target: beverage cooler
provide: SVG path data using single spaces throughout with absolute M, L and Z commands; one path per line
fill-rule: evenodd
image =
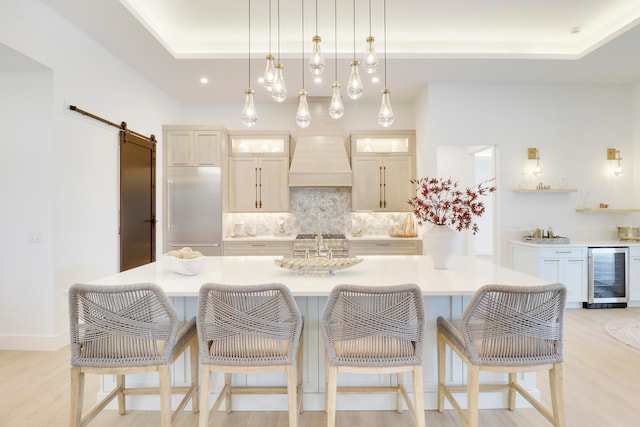
M 588 247 L 588 301 L 582 305 L 586 308 L 609 308 L 626 307 L 628 300 L 628 279 L 629 251 L 627 247 Z

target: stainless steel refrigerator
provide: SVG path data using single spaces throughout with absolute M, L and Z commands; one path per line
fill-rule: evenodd
M 167 167 L 166 188 L 166 203 L 165 252 L 187 246 L 199 251 L 206 255 L 222 255 L 222 206 L 221 167 Z

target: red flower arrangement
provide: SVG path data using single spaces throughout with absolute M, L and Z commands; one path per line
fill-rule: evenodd
M 496 178 L 484 181 L 472 188 L 468 188 L 464 191 L 458 188 L 458 183 L 450 179 L 424 177 L 419 179 L 412 179 L 411 183 L 416 184 L 416 196 L 407 201 L 412 208 L 417 223 L 421 225 L 427 222 L 439 225 L 445 225 L 453 227 L 458 231 L 471 228 L 474 235 L 478 232 L 478 225 L 473 221 L 473 217 L 480 217 L 486 210 L 483 202 L 478 198 L 496 191 L 496 187 L 492 183 Z

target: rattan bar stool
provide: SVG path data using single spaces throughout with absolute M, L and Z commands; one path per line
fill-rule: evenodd
M 327 426 L 335 427 L 337 393 L 397 393 L 396 411 L 402 412 L 404 399 L 417 427 L 425 427 L 422 367 L 422 361 L 424 333 L 424 309 L 421 289 L 415 285 L 378 286 L 337 285 L 331 291 L 323 312 L 320 326 L 326 348 L 326 367 L 327 377 L 326 398 Z M 337 386 L 337 377 L 339 372 L 369 374 L 396 374 L 397 386 L 343 387 Z M 412 372 L 414 398 L 412 402 L 404 386 L 403 376 L 405 372 Z
M 233 393 L 273 394 L 288 394 L 289 427 L 298 427 L 298 413 L 302 411 L 302 381 L 303 319 L 292 295 L 286 285 L 274 284 L 239 286 L 215 284 L 205 284 L 200 288 L 198 305 L 197 324 L 199 338 L 201 379 L 199 427 L 208 426 L 209 419 L 225 399 L 227 413 L 231 413 Z M 266 372 L 285 371 L 287 376 L 287 386 L 277 387 L 239 387 L 232 385 L 232 374 Z M 209 411 L 209 384 L 211 372 L 224 373 L 224 386 Z
M 198 347 L 195 318 L 184 324 L 180 324 L 176 310 L 159 286 L 152 284 L 140 284 L 107 286 L 76 284 L 69 288 L 70 333 L 71 349 L 71 400 L 70 427 L 85 426 L 117 396 L 119 412 L 122 416 L 126 412 L 125 395 L 160 394 L 161 427 L 169 427 L 191 399 L 193 412 L 198 412 L 197 388 Z M 85 374 L 113 375 L 117 377 L 117 387 L 82 418 Z M 170 365 L 188 349 L 190 356 L 190 387 L 171 387 Z M 124 375 L 146 373 L 159 372 L 159 388 L 126 388 Z M 171 393 L 185 394 L 175 413 L 171 414 Z
M 438 411 L 443 412 L 445 396 L 468 427 L 478 427 L 478 409 L 479 391 L 508 390 L 508 408 L 515 410 L 516 391 L 556 427 L 565 427 L 565 420 L 562 385 L 563 337 L 566 290 L 562 283 L 542 286 L 523 286 L 487 285 L 478 290 L 464 310 L 460 321 L 454 324 L 441 317 L 437 319 L 438 388 Z M 552 410 L 547 409 L 517 382 L 517 373 L 547 369 L 549 374 Z M 445 385 L 445 372 L 446 346 L 451 347 L 467 366 L 467 386 Z M 487 371 L 508 373 L 508 384 L 479 385 L 480 371 Z M 467 412 L 463 410 L 451 393 L 467 391 Z

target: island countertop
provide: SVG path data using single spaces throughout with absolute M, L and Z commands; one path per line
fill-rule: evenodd
M 162 287 L 169 297 L 196 297 L 203 283 L 218 283 L 236 285 L 244 285 L 266 283 L 283 283 L 297 296 L 327 296 L 335 284 L 388 285 L 414 283 L 421 288 L 425 296 L 448 296 L 473 294 L 477 289 L 486 284 L 538 285 L 549 283 L 544 280 L 468 256 L 455 256 L 448 270 L 434 269 L 430 257 L 421 255 L 409 256 L 362 256 L 363 262 L 346 269 L 337 271 L 335 275 L 324 273 L 303 274 L 276 266 L 274 256 L 231 256 L 205 257 L 204 264 L 198 274 L 190 276 L 182 275 L 170 271 L 162 260 L 135 268 L 107 277 L 92 281 L 93 284 L 126 284 L 148 282 L 155 283 Z

